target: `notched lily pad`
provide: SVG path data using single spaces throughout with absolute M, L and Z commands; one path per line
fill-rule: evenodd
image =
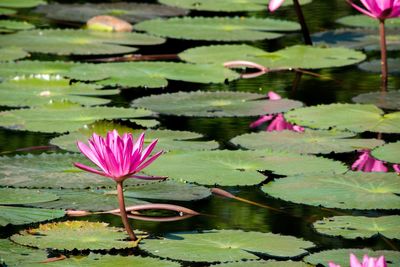
M 11 267 L 24 267 L 37 266 L 40 264 L 42 266 L 44 265 L 41 262 L 47 259 L 47 252 L 44 250 L 40 250 L 18 245 L 6 239 L 0 239 L 0 264 L 5 265 Z
M 396 163 L 400 163 L 400 141 L 392 143 L 388 143 L 382 146 L 377 148 L 372 151 L 372 155 L 376 158 L 387 162 Z
M 224 263 L 213 265 L 210 266 L 215 267 L 243 267 L 241 266 L 248 267 L 299 267 L 311 267 L 311 265 L 306 264 L 308 263 L 293 261 L 280 261 L 270 260 L 266 261 L 250 260 L 248 261 L 242 261 L 238 262 Z
M 24 230 L 11 236 L 11 240 L 22 245 L 44 249 L 66 250 L 70 251 L 75 249 L 80 250 L 102 250 L 119 249 L 132 248 L 137 246 L 137 242 L 131 241 L 125 241 L 128 237 L 123 229 L 114 227 L 109 227 L 107 223 L 80 221 L 66 221 L 64 222 L 43 224 L 34 229 Z
M 339 236 L 350 239 L 360 238 L 368 238 L 379 234 L 388 238 L 400 239 L 400 216 L 396 215 L 390 216 L 373 217 L 355 216 L 340 216 L 330 217 L 314 222 L 313 225 L 317 232 L 331 236 Z
M 363 70 L 376 73 L 380 73 L 381 71 L 381 61 L 379 60 L 371 60 L 373 61 L 364 62 L 358 65 L 359 68 Z M 388 69 L 388 73 L 393 74 L 400 74 L 400 58 L 389 58 L 387 59 Z
M 5 206 L 0 206 L 0 226 L 13 225 L 20 225 L 39 222 L 51 220 L 63 217 L 66 213 L 62 210 L 45 209 L 29 208 L 23 207 Z
M 61 79 L 76 63 L 69 62 L 53 61 L 17 61 L 19 62 L 0 63 L 0 77 L 4 79 L 17 79 L 34 78 L 47 80 L 52 79 Z
M 0 62 L 14 61 L 15 60 L 24 58 L 29 56 L 29 53 L 25 52 L 23 49 L 16 47 L 3 47 L 1 48 L 0 49 Z
M 374 28 L 378 29 L 379 25 L 379 21 L 376 19 L 363 15 L 353 15 L 349 16 L 343 17 L 337 20 L 336 22 L 342 24 L 346 26 L 357 27 Z M 400 18 L 392 18 L 388 20 L 385 20 L 385 28 L 400 28 Z
M 203 262 L 221 262 L 256 259 L 259 258 L 252 253 L 258 253 L 281 258 L 289 258 L 303 255 L 307 253 L 305 249 L 315 247 L 312 242 L 307 241 L 290 236 L 285 236 L 271 233 L 251 232 L 246 232 L 239 230 L 212 230 L 199 233 L 172 233 L 161 239 L 148 239 L 141 243 L 141 248 L 150 253 L 156 256 L 186 261 Z M 187 253 L 188 249 L 190 251 L 196 251 L 196 253 Z
M 51 193 L 45 192 L 42 190 L 17 189 L 11 188 L 0 188 L 0 205 L 6 205 L 29 204 L 57 200 L 59 197 L 56 195 Z
M 400 91 L 389 91 L 387 92 L 373 92 L 361 94 L 353 98 L 352 99 L 353 102 L 364 104 L 373 104 L 381 108 L 385 109 L 396 110 L 400 110 Z
M 137 99 L 132 102 L 132 107 L 143 107 L 148 108 L 158 113 L 181 116 L 217 117 L 232 117 L 253 116 L 283 112 L 294 108 L 302 106 L 301 102 L 287 99 L 275 100 L 266 100 L 263 95 L 251 93 L 222 91 L 218 92 L 209 92 L 198 91 L 194 92 L 181 92 L 169 94 L 154 95 Z
M 334 131 L 320 131 L 307 129 L 303 132 L 286 131 L 260 132 L 240 135 L 232 139 L 231 142 L 236 145 L 253 150 L 268 149 L 280 151 L 286 151 L 295 153 L 310 154 L 325 154 L 333 152 L 338 153 L 348 152 L 361 149 L 372 149 L 377 146 L 384 144 L 384 141 L 376 139 L 366 139 L 352 138 L 356 135 L 348 132 Z
M 349 172 L 345 174 L 331 174 L 299 176 L 294 176 L 276 180 L 263 186 L 262 190 L 273 197 L 296 203 L 332 208 L 351 209 L 373 210 L 380 209 L 384 210 L 400 209 L 400 178 L 394 173 L 375 173 Z
M 262 18 L 230 17 L 181 17 L 183 18 L 156 19 L 140 22 L 133 27 L 137 30 L 145 31 L 151 34 L 164 37 L 191 40 L 220 41 L 251 41 L 267 39 L 273 39 L 283 36 L 279 33 L 274 33 L 270 31 L 288 32 L 299 30 L 300 28 L 299 24 L 295 22 Z

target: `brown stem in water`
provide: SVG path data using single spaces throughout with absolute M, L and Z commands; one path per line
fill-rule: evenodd
M 117 182 L 117 194 L 119 205 L 120 211 L 120 215 L 125 228 L 128 234 L 132 241 L 136 241 L 138 239 L 137 238 L 132 229 L 129 223 L 127 215 L 125 208 L 125 205 L 123 191 L 123 182 L 121 181 L 122 182 Z
M 302 11 L 301 6 L 298 1 L 299 0 L 293 0 L 294 5 L 298 20 L 301 26 L 302 34 L 303 34 L 304 42 L 307 45 L 312 45 L 312 41 L 310 35 L 309 30 L 307 25 Z
M 381 79 L 381 90 L 383 91 L 387 91 L 388 79 L 388 74 L 387 55 L 386 39 L 385 28 L 385 20 L 381 19 L 379 22 L 380 41 L 381 55 L 381 70 L 382 74 Z

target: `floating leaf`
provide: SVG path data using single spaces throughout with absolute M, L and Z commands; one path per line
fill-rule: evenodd
M 62 217 L 66 214 L 63 210 L 40 209 L 34 208 L 18 207 L 0 206 L 0 225 L 5 226 L 9 224 L 12 225 L 20 225 L 38 222 L 50 220 Z
M 11 267 L 22 267 L 39 266 L 37 265 L 43 266 L 41 262 L 47 259 L 47 253 L 43 250 L 33 249 L 25 246 L 21 246 L 9 241 L 5 239 L 0 239 L 0 264 L 2 265 L 6 264 L 6 266 Z
M 287 261 L 276 261 L 272 260 L 264 261 L 259 261 L 256 260 L 252 261 L 248 261 L 242 262 L 244 261 L 237 262 L 223 263 L 210 266 L 215 267 L 243 267 L 241 266 L 248 267 L 299 267 L 311 267 L 311 266 L 303 262 Z
M 32 52 L 46 53 L 62 55 L 68 55 L 72 54 L 77 55 L 119 54 L 132 52 L 137 49 L 126 45 L 151 45 L 163 43 L 164 39 L 139 33 L 123 32 L 114 32 L 96 31 L 84 30 L 62 29 L 40 29 L 42 30 L 23 31 L 10 35 L 0 36 L 0 46 L 17 46 L 22 48 L 27 51 Z
M 153 119 L 130 119 L 129 121 L 134 123 L 145 128 L 152 128 L 157 126 L 161 123 L 157 120 Z
M 89 96 L 102 95 L 111 95 L 119 93 L 119 90 L 96 90 L 101 87 L 92 84 L 78 83 L 74 83 L 70 84 L 70 80 L 61 78 L 54 78 L 50 77 L 49 79 L 37 78 L 25 78 L 6 81 L 0 84 L 0 105 L 17 107 L 26 106 L 35 107 L 43 105 L 53 101 L 68 101 L 85 105 L 99 105 L 108 103 L 110 100 Z
M 19 1 L 11 0 L 0 0 L 0 5 L 1 7 L 20 8 L 25 8 L 34 7 L 42 4 L 46 4 L 46 2 L 42 0 L 17 0 Z
M 34 25 L 24 21 L 5 20 L 0 20 L 0 31 L 1 33 L 4 29 L 7 32 L 12 31 L 29 30 L 35 28 Z M 6 37 L 11 36 L 13 35 L 6 35 L 2 38 Z M 7 45 L 10 46 L 15 46 L 13 45 Z M 1 45 L 4 46 L 8 46 L 6 45 Z M 14 45 L 17 46 L 19 45 Z
M 267 39 L 274 39 L 282 36 L 282 34 L 267 32 L 270 31 L 295 31 L 300 29 L 299 24 L 295 22 L 262 18 L 230 17 L 180 17 L 182 18 L 159 19 L 148 20 L 137 24 L 133 27 L 137 30 L 144 31 L 158 36 L 181 39 L 192 40 L 221 41 L 251 41 Z
M 205 262 L 214 262 L 218 261 L 222 262 L 249 259 L 257 259 L 258 257 L 252 253 L 268 254 L 277 257 L 287 258 L 299 256 L 308 253 L 305 249 L 315 247 L 312 242 L 307 241 L 290 236 L 285 236 L 271 233 L 251 232 L 246 232 L 239 230 L 212 230 L 199 233 L 174 233 L 166 235 L 166 237 L 161 239 L 147 239 L 141 244 L 141 248 L 150 253 L 158 256 L 168 258 L 186 261 Z M 196 253 L 187 253 L 187 251 L 196 251 Z
M 156 163 L 147 167 L 145 172 L 152 175 L 165 175 L 175 179 L 203 184 L 212 185 L 217 184 L 226 186 L 247 185 L 254 185 L 260 183 L 267 178 L 257 171 L 268 170 L 280 175 L 290 175 L 302 173 L 341 172 L 345 172 L 347 169 L 343 164 L 339 162 L 313 156 L 286 153 L 271 151 L 232 151 L 224 150 L 222 151 L 182 152 L 178 153 L 170 152 L 157 159 Z
M 358 65 L 359 68 L 363 70 L 376 73 L 380 73 L 381 71 L 381 61 L 379 60 L 371 60 L 373 61 L 364 62 Z M 388 69 L 388 73 L 395 74 L 400 74 L 400 58 L 389 58 L 387 59 Z
M 387 263 L 387 267 L 394 267 L 400 265 L 400 252 L 397 251 L 381 250 L 374 251 L 369 249 L 359 249 L 354 248 L 350 249 L 346 249 L 328 250 L 312 254 L 304 258 L 305 261 L 316 265 L 319 264 L 328 267 L 328 263 L 332 261 L 339 265 L 344 266 L 349 266 L 349 258 L 350 253 L 355 254 L 360 261 L 366 254 L 371 257 L 378 257 L 384 255 Z
M 252 46 L 240 44 L 241 45 L 218 45 L 197 47 L 188 49 L 179 54 L 180 58 L 188 62 L 222 64 L 228 61 L 243 60 L 257 63 L 269 68 L 304 68 L 309 69 L 344 66 L 358 63 L 364 60 L 366 57 L 363 53 L 345 48 L 326 48 L 301 45 L 292 46 L 273 52 L 268 52 Z
M 376 158 L 385 161 L 393 163 L 400 163 L 400 141 L 393 143 L 389 143 L 377 148 L 372 151 L 372 155 Z
M 400 239 L 400 216 L 396 215 L 390 216 L 373 217 L 355 216 L 336 216 L 327 218 L 314 222 L 313 226 L 317 232 L 331 236 L 339 236 L 350 239 L 360 238 L 368 238 L 379 234 L 388 238 Z
M 381 108 L 385 109 L 400 110 L 400 91 L 390 91 L 386 92 L 373 92 L 361 94 L 353 98 L 352 97 L 353 102 L 365 104 L 373 104 Z
M 131 118 L 148 116 L 152 114 L 150 111 L 143 109 L 131 109 L 111 107 L 80 107 L 75 105 L 54 103 L 36 108 L 26 109 L 12 110 L 0 112 L 0 126 L 15 130 L 25 130 L 41 132 L 56 132 L 61 133 L 69 131 L 73 131 L 83 127 L 88 124 L 92 123 L 97 120 L 120 118 Z
M 16 10 L 5 8 L 0 8 L 0 15 L 12 15 L 16 13 Z
M 205 83 L 222 83 L 227 80 L 231 81 L 239 78 L 239 74 L 222 66 L 203 64 L 192 64 L 173 62 L 127 62 L 123 63 L 89 64 L 81 65 L 73 68 L 71 72 L 66 75 L 77 80 L 94 81 L 98 80 L 98 84 L 115 86 L 118 85 L 125 87 L 136 87 L 155 88 L 166 87 L 168 83 L 167 79 L 190 82 Z
M 20 48 L 14 47 L 4 47 L 0 48 L 0 62 L 9 61 L 11 61 L 23 58 L 29 56 L 29 54 Z
M 44 249 L 46 248 L 60 250 L 68 250 L 70 251 L 75 249 L 80 250 L 102 250 L 119 249 L 132 248 L 137 246 L 136 242 L 132 241 L 123 241 L 128 238 L 128 237 L 123 229 L 114 227 L 109 227 L 107 223 L 80 221 L 65 221 L 65 222 L 42 224 L 38 228 L 21 231 L 19 234 L 15 234 L 11 236 L 11 240 L 19 244 Z
M 294 176 L 276 180 L 267 184 L 262 187 L 263 191 L 271 196 L 296 203 L 333 208 L 374 210 L 375 209 L 400 209 L 400 178 L 394 173 L 373 173 L 349 172 L 345 174 Z
M 91 167 L 91 163 L 83 156 L 79 154 L 42 154 L 38 155 L 27 155 L 11 157 L 0 157 L 0 186 L 26 187 L 43 188 L 91 188 L 102 187 L 115 188 L 115 182 L 111 179 L 97 175 L 82 171 L 73 166 L 73 162 L 80 162 Z M 135 179 L 127 179 L 124 184 L 129 185 L 148 183 L 148 181 Z
M 263 95 L 251 93 L 222 91 L 216 92 L 209 92 L 197 91 L 195 92 L 181 92 L 169 94 L 153 95 L 137 99 L 132 102 L 132 107 L 144 107 L 162 114 L 169 114 L 181 116 L 219 117 L 253 116 L 283 112 L 294 108 L 302 106 L 301 102 L 287 99 L 275 100 L 265 100 Z
M 53 3 L 39 7 L 34 11 L 44 14 L 49 18 L 61 21 L 71 21 L 84 23 L 91 18 L 100 15 L 108 15 L 123 19 L 124 20 L 130 22 L 136 22 L 159 17 L 179 16 L 188 14 L 188 11 L 183 9 L 170 7 L 164 5 L 140 3 L 114 2 L 116 3 L 95 3 L 73 4 L 67 4 Z
M 307 130 L 303 132 L 286 131 L 260 132 L 240 135 L 232 139 L 231 142 L 239 146 L 250 149 L 267 149 L 306 154 L 325 154 L 333 152 L 338 153 L 348 152 L 360 149 L 371 149 L 385 143 L 381 140 L 375 139 L 365 139 L 351 138 L 355 136 L 355 134 L 347 132 L 333 131 L 320 131 L 307 129 Z
M 266 9 L 266 0 L 221 0 L 217 1 L 209 0 L 159 0 L 159 2 L 166 5 L 188 9 L 198 10 L 203 11 L 230 12 L 253 11 L 262 11 Z M 311 0 L 299 0 L 300 4 L 307 4 L 311 2 Z M 282 6 L 287 6 L 293 3 L 290 1 L 284 1 Z
M 339 104 L 335 104 L 314 106 L 310 107 L 299 108 L 288 112 L 284 115 L 287 120 L 296 124 L 313 128 L 324 129 L 334 128 L 345 131 L 362 132 L 366 131 L 388 133 L 400 133 L 400 112 L 397 112 L 385 114 L 382 110 L 373 105 L 355 104 Z
M 368 16 L 362 15 L 353 15 L 349 16 L 343 17 L 337 20 L 336 22 L 342 24 L 346 26 L 356 27 L 377 28 L 379 27 L 379 21 L 375 19 Z M 388 28 L 400 28 L 400 19 L 398 18 L 391 18 L 390 20 L 386 20 L 385 23 L 385 27 Z
M 0 188 L 0 205 L 28 204 L 51 201 L 56 200 L 59 198 L 57 195 L 51 193 L 45 192 L 42 190 L 17 189 L 10 188 Z
M 4 79 L 20 79 L 27 78 L 50 79 L 59 79 L 67 73 L 77 63 L 54 61 L 18 61 L 20 62 L 0 63 L 0 77 Z

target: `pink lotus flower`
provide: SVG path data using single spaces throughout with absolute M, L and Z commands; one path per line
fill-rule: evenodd
M 351 166 L 352 170 L 362 171 L 367 172 L 386 172 L 389 170 L 388 169 L 383 162 L 372 157 L 370 153 L 370 150 L 360 150 L 361 153 L 358 159 Z
M 272 121 L 266 129 L 266 131 L 277 131 L 290 130 L 298 132 L 303 132 L 304 128 L 300 126 L 294 125 L 286 121 L 283 115 L 284 114 L 279 114 L 275 115 L 264 115 L 262 116 L 258 119 L 250 124 L 251 129 L 259 126 L 265 122 Z M 270 91 L 268 94 L 269 99 L 272 100 L 277 100 L 282 99 L 280 95 L 275 93 L 275 92 Z
M 121 138 L 116 129 L 107 133 L 107 137 L 104 138 L 94 133 L 89 140 L 89 147 L 81 142 L 77 142 L 77 146 L 82 153 L 102 170 L 98 170 L 77 162 L 74 163 L 75 166 L 83 170 L 104 176 L 112 179 L 117 182 L 121 182 L 127 178 L 150 179 L 160 179 L 166 177 L 150 177 L 138 175 L 136 174 L 149 165 L 164 152 L 161 150 L 146 160 L 156 145 L 158 140 L 153 140 L 147 148 L 143 149 L 144 139 L 144 132 L 140 135 L 136 142 L 130 133 L 125 133 Z
M 269 3 L 268 8 L 270 12 L 273 12 L 281 6 L 284 1 L 285 0 L 270 0 Z
M 369 257 L 368 255 L 364 255 L 362 263 L 360 263 L 355 255 L 351 253 L 350 256 L 350 267 L 387 267 L 386 261 L 384 256 L 381 256 L 378 258 Z M 340 265 L 337 265 L 332 262 L 330 262 L 329 265 L 329 267 L 340 267 Z
M 388 18 L 391 18 L 400 17 L 400 0 L 360 0 L 364 7 L 365 8 L 363 8 L 358 5 L 354 4 L 351 0 L 347 0 L 348 4 L 349 3 L 356 9 L 360 12 L 369 16 L 380 20 L 384 20 Z
M 393 167 L 394 171 L 400 174 L 400 165 L 398 164 L 394 164 Z

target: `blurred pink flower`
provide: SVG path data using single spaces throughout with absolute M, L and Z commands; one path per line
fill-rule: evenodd
M 364 255 L 362 263 L 361 264 L 355 255 L 351 253 L 350 256 L 350 267 L 387 267 L 386 261 L 384 256 L 380 256 L 379 258 L 369 257 L 368 255 Z M 337 265 L 332 262 L 330 262 L 329 265 L 329 267 L 340 267 L 340 265 Z
M 352 170 L 362 171 L 367 172 L 387 172 L 388 170 L 387 168 L 382 161 L 376 159 L 371 156 L 370 151 L 371 150 L 360 150 L 361 153 L 357 160 L 351 166 Z
M 268 8 L 270 12 L 273 12 L 281 6 L 284 1 L 285 0 L 270 0 L 269 3 Z
M 267 128 L 266 127 L 266 131 L 277 131 L 290 130 L 298 132 L 303 132 L 304 128 L 300 126 L 294 125 L 286 121 L 282 113 L 275 115 L 264 115 L 262 116 L 258 119 L 250 124 L 251 129 L 259 126 L 265 122 L 271 121 Z M 280 95 L 272 91 L 268 92 L 268 94 L 269 100 L 277 100 L 282 99 Z
M 347 0 L 347 2 L 360 12 L 369 16 L 380 20 L 384 20 L 388 18 L 393 18 L 400 17 L 400 0 L 360 0 L 364 7 L 365 8 L 363 8 L 358 5 L 354 4 L 352 0 Z
M 394 163 L 393 168 L 395 171 L 395 172 L 400 173 L 400 165 L 399 164 L 395 164 Z
M 116 129 L 108 132 L 106 138 L 104 138 L 94 133 L 89 140 L 89 147 L 83 143 L 78 141 L 77 145 L 80 151 L 90 160 L 102 170 L 98 170 L 77 162 L 74 163 L 75 166 L 83 170 L 111 178 L 117 182 L 121 182 L 127 178 L 150 179 L 162 179 L 166 177 L 151 177 L 135 175 L 150 164 L 164 152 L 161 150 L 146 160 L 156 145 L 158 140 L 154 140 L 143 150 L 144 138 L 144 132 L 140 135 L 136 142 L 130 133 L 126 133 L 120 137 Z

